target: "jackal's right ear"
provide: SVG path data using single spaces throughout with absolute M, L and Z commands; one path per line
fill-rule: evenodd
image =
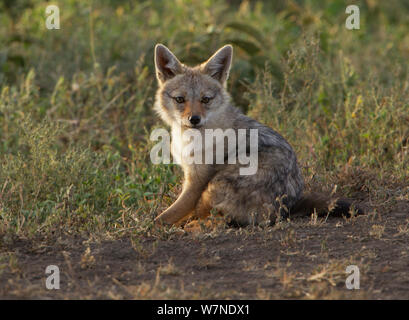
M 162 83 L 172 78 L 183 71 L 182 65 L 173 53 L 165 46 L 161 44 L 157 44 L 155 47 L 155 59 L 156 75 L 159 82 Z

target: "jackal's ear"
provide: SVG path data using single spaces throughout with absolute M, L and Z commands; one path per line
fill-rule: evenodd
M 156 73 L 158 81 L 162 83 L 172 78 L 183 71 L 182 65 L 173 53 L 165 46 L 161 44 L 157 44 L 155 47 L 155 61 Z
M 226 45 L 221 48 L 210 58 L 203 64 L 202 71 L 219 81 L 224 85 L 228 78 L 232 60 L 233 51 L 233 47 L 230 45 Z

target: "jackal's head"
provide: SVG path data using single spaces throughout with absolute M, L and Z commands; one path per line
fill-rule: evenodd
M 155 60 L 156 74 L 159 86 L 156 97 L 155 108 L 159 113 L 165 122 L 171 125 L 178 124 L 183 127 L 192 128 L 198 128 L 206 125 L 210 127 L 220 119 L 220 116 L 228 104 L 229 100 L 229 96 L 225 88 L 232 60 L 232 53 L 233 49 L 231 45 L 227 45 L 218 50 L 214 55 L 205 62 L 195 67 L 189 67 L 181 63 L 171 51 L 161 43 L 155 46 Z

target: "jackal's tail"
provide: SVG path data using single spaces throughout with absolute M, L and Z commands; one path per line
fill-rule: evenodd
M 359 206 L 355 204 L 352 200 L 343 198 L 335 198 L 327 195 L 316 193 L 310 193 L 302 196 L 302 197 L 291 209 L 289 214 L 299 216 L 305 215 L 309 215 L 315 212 L 319 215 L 327 215 L 339 217 L 345 216 L 348 217 L 352 214 L 360 215 L 364 213 L 363 209 Z

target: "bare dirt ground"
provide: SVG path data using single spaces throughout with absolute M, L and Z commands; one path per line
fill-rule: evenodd
M 184 234 L 172 233 L 165 239 L 160 240 L 154 237 L 123 237 L 119 239 L 98 241 L 76 236 L 51 236 L 47 238 L 32 240 L 3 237 L 0 246 L 0 299 L 110 299 L 264 299 L 409 299 L 409 204 L 405 201 L 395 203 L 391 212 L 361 216 L 349 219 L 333 218 L 323 219 L 302 218 L 265 229 L 255 228 L 238 229 L 226 228 L 205 231 L 198 234 Z M 61 281 L 59 290 L 48 290 L 45 286 L 45 270 L 48 265 L 57 265 L 60 271 Z M 348 275 L 345 271 L 347 265 L 357 265 L 360 272 L 360 290 L 347 290 L 345 282 Z

